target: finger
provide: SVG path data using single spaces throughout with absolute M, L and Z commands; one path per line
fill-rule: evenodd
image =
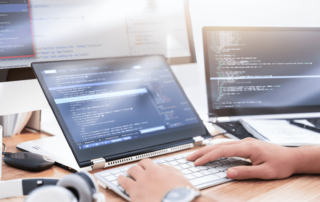
M 145 169 L 145 170 L 154 166 L 156 166 L 156 164 L 150 159 L 145 159 L 141 160 L 138 164 L 139 165 L 144 169 Z
M 136 180 L 140 178 L 144 173 L 145 172 L 143 168 L 139 165 L 137 165 L 132 167 L 127 171 L 127 172 L 129 176 L 130 176 Z
M 123 175 L 119 175 L 117 181 L 118 179 L 118 181 L 122 188 L 129 192 L 130 192 L 130 191 L 134 186 L 135 188 L 135 181 L 130 178 L 127 177 Z
M 228 142 L 220 143 L 215 145 L 209 146 L 199 150 L 192 154 L 191 154 L 185 158 L 189 161 L 193 161 L 199 158 L 213 150 L 221 146 L 229 145 L 240 144 L 244 142 L 245 141 L 231 141 L 233 142 Z
M 253 152 L 257 152 L 251 148 L 247 143 L 243 143 L 241 144 L 229 145 L 221 146 L 210 152 L 204 155 L 195 161 L 194 164 L 197 166 L 205 164 L 211 161 L 213 161 L 222 157 L 234 157 L 234 156 L 246 158 L 250 158 Z
M 239 166 L 231 168 L 230 167 L 227 171 L 227 174 L 228 178 L 235 179 L 240 179 L 238 180 L 245 179 L 270 179 L 270 175 L 266 174 L 267 172 L 266 167 L 263 165 L 259 165 L 257 166 Z

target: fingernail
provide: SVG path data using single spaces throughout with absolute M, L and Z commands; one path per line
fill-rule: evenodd
M 228 168 L 227 174 L 228 178 L 233 178 L 237 177 L 237 171 L 234 169 L 230 168 L 229 170 Z

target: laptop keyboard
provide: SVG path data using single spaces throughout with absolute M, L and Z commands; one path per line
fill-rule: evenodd
M 231 179 L 227 178 L 226 172 L 228 168 L 244 165 L 252 165 L 249 162 L 241 158 L 236 157 L 228 158 L 222 158 L 208 163 L 202 166 L 194 166 L 193 162 L 187 161 L 186 157 L 193 152 L 183 154 L 154 160 L 155 164 L 163 164 L 174 167 L 182 172 L 183 174 L 190 182 L 193 185 L 198 189 L 202 189 L 226 182 L 231 181 Z M 98 180 L 98 183 L 104 187 L 111 189 L 123 197 L 129 200 L 129 196 L 123 188 L 118 184 L 117 177 L 120 175 L 124 175 L 130 177 L 127 173 L 128 169 L 136 164 L 133 165 L 125 166 L 100 172 L 95 174 L 95 176 Z

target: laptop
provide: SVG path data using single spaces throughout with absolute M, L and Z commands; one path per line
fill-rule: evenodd
M 55 160 L 57 164 L 72 171 L 100 169 L 146 158 L 191 148 L 212 137 L 209 133 L 182 89 L 164 57 L 160 55 L 146 56 L 92 59 L 86 60 L 32 63 L 33 70 L 62 130 L 66 142 L 60 137 L 50 137 L 18 145 L 18 148 L 37 153 L 45 154 Z
M 320 117 L 320 90 L 319 86 L 320 80 L 320 28 L 310 28 L 302 27 L 298 28 L 280 27 L 203 27 L 203 40 L 205 67 L 205 73 L 207 92 L 207 98 L 209 117 L 211 121 L 216 122 L 216 127 L 221 132 L 229 132 L 230 137 L 241 139 L 252 136 L 240 127 L 242 127 L 238 121 L 243 118 L 256 119 L 295 119 Z

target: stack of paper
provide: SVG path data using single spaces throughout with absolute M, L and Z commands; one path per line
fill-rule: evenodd
M 22 113 L 16 114 L 8 115 L 0 117 L 0 125 L 4 126 L 3 127 L 3 135 L 4 137 L 8 137 L 21 133 L 21 132 L 27 123 L 32 114 L 32 112 L 24 112 L 26 113 Z
M 310 130 L 304 129 L 297 126 L 291 124 L 285 120 L 257 120 L 241 119 L 240 122 L 246 130 L 258 139 L 280 145 L 287 146 L 315 145 L 320 145 L 320 133 L 314 132 Z

